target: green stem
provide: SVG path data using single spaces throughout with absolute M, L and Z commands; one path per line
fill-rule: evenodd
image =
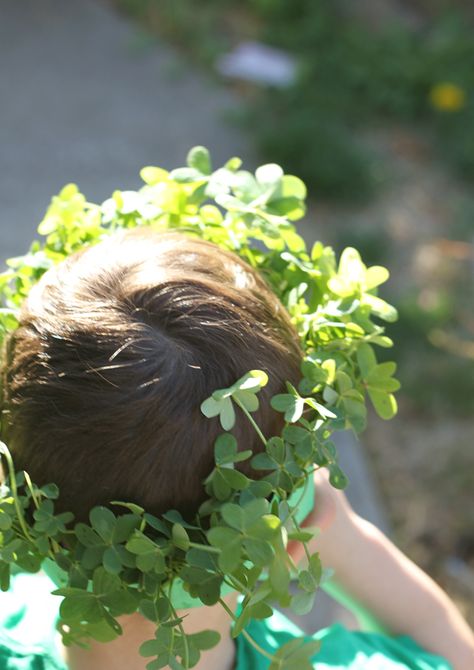
M 250 413 L 244 405 L 236 398 L 232 396 L 232 400 L 238 405 L 247 417 L 257 433 L 264 445 L 266 446 L 267 442 L 265 437 L 259 427 Z
M 247 595 L 251 595 L 251 591 L 235 577 L 228 578 L 230 577 L 219 569 L 217 562 L 213 558 L 212 560 L 214 565 L 215 571 L 223 577 L 225 583 L 235 589 L 236 586 L 243 592 Z M 198 544 L 190 543 L 190 545 L 199 549 L 207 550 L 214 554 L 218 554 L 222 551 L 216 548 Z M 204 533 L 203 529 L 201 528 L 202 532 Z
M 196 548 L 200 550 L 210 552 L 208 553 L 220 554 L 221 550 L 218 548 L 207 545 L 202 545 L 197 543 L 191 542 L 189 542 L 189 547 Z
M 40 503 L 40 502 L 37 498 L 29 475 L 25 470 L 24 473 L 25 479 L 32 496 L 32 498 L 37 509 L 39 509 Z
M 240 632 L 256 650 L 271 661 L 275 660 L 274 656 L 261 647 L 244 629 Z M 238 619 L 237 618 L 224 601 L 220 597 L 219 602 L 224 609 L 234 622 Z
M 28 531 L 27 527 L 18 499 L 18 494 L 13 461 L 10 452 L 5 444 L 1 443 L 1 450 L 6 459 L 8 467 L 11 488 L 18 519 L 24 535 L 29 541 L 33 541 Z
M 183 660 L 185 668 L 187 670 L 189 669 L 189 649 L 188 644 L 187 637 L 185 633 L 181 622 L 177 624 L 183 639 L 184 647 L 184 655 Z M 168 599 L 169 597 L 169 603 L 173 616 L 175 620 L 179 618 L 175 609 L 172 604 L 171 598 L 171 594 L 173 585 L 173 580 L 171 580 L 170 585 Z
M 230 581 L 226 578 L 229 576 L 224 573 L 220 573 L 223 575 L 225 583 L 233 588 L 237 585 L 238 589 L 235 590 L 241 589 L 239 590 L 244 593 L 248 596 L 252 596 L 252 591 L 251 591 L 239 580 L 233 576 L 230 577 Z
M 254 648 L 260 653 L 268 659 L 273 662 L 276 660 L 274 656 L 261 647 L 250 635 L 245 629 L 242 629 L 241 633 Z M 281 660 L 279 664 L 281 668 Z
M 238 619 L 232 611 L 223 600 L 222 598 L 219 598 L 219 601 L 218 601 L 229 615 L 234 622 Z

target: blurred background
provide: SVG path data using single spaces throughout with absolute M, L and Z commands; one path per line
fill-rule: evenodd
M 0 0 L 0 203 L 0 260 L 26 252 L 50 198 L 67 182 L 75 181 L 90 200 L 103 201 L 115 188 L 138 188 L 138 169 L 151 164 L 172 168 L 183 164 L 189 147 L 202 143 L 210 149 L 216 165 L 237 154 L 250 169 L 263 162 L 277 162 L 306 181 L 310 195 L 308 215 L 298 226 L 309 244 L 318 239 L 340 251 L 346 246 L 358 247 L 366 264 L 385 264 L 392 276 L 380 293 L 399 308 L 400 320 L 386 330 L 396 344 L 386 355 L 399 363 L 399 414 L 389 423 L 372 416 L 359 448 L 365 475 L 360 487 L 379 507 L 394 541 L 446 588 L 474 626 L 474 75 L 473 4 L 467 0 L 378 0 L 198 0 L 82 0 L 76 3 L 53 0 Z

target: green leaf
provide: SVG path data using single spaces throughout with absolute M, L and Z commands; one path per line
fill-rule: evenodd
M 236 391 L 233 395 L 234 398 L 250 412 L 253 412 L 257 410 L 259 406 L 259 400 L 255 393 L 251 391 Z
M 202 651 L 210 649 L 216 646 L 219 642 L 221 638 L 220 634 L 216 631 L 212 630 L 204 630 L 197 633 L 188 635 L 190 640 L 198 649 Z
M 78 539 L 84 546 L 89 547 L 94 547 L 98 546 L 103 545 L 103 541 L 95 531 L 89 526 L 83 523 L 77 523 L 74 529 L 76 535 Z
M 269 576 L 271 584 L 275 592 L 280 595 L 285 595 L 288 591 L 290 583 L 290 576 L 289 571 L 281 555 L 277 555 L 270 567 Z
M 230 398 L 226 398 L 222 401 L 221 406 L 220 421 L 221 425 L 224 430 L 230 430 L 234 427 L 235 423 L 235 411 L 232 402 Z
M 250 502 L 245 504 L 243 510 L 244 508 L 245 519 L 247 526 L 250 526 L 257 521 L 261 519 L 264 515 L 268 514 L 270 506 L 267 500 L 263 499 L 255 499 Z
M 148 513 L 144 513 L 144 517 L 148 525 L 150 526 L 165 536 L 169 538 L 171 535 L 168 525 L 161 520 L 154 516 Z
M 218 225 L 222 224 L 223 218 L 221 211 L 213 205 L 203 205 L 199 211 L 201 217 L 205 222 Z
M 367 385 L 371 390 L 380 391 L 388 393 L 394 392 L 400 389 L 400 383 L 398 380 L 391 377 L 382 376 L 378 376 L 375 374 L 367 380 Z
M 270 543 L 266 541 L 253 538 L 245 538 L 242 544 L 249 558 L 255 565 L 264 566 L 272 561 L 274 555 L 274 551 Z
M 247 535 L 261 539 L 268 540 L 272 540 L 281 526 L 281 522 L 278 516 L 271 514 L 265 514 L 253 523 L 247 525 L 246 532 Z
M 318 582 L 308 570 L 301 570 L 299 574 L 298 585 L 300 589 L 306 592 L 310 593 L 314 593 L 318 586 Z
M 145 599 L 140 601 L 138 610 L 144 617 L 153 622 L 156 622 L 162 618 L 159 615 L 158 608 L 154 600 L 147 600 Z
M 372 313 L 388 322 L 393 322 L 397 320 L 398 316 L 398 312 L 394 307 L 383 300 L 375 296 L 366 293 L 363 300 L 364 304 L 365 304 L 370 306 Z
M 244 607 L 241 612 L 239 616 L 235 622 L 231 630 L 231 635 L 234 640 L 242 631 L 246 627 L 249 622 L 251 618 L 251 609 L 248 607 Z
M 178 183 L 192 183 L 201 181 L 204 178 L 201 172 L 193 168 L 188 168 L 184 167 L 172 170 L 169 175 L 170 179 L 171 179 Z
M 278 464 L 266 453 L 262 453 L 254 456 L 251 461 L 251 465 L 253 469 L 258 470 L 270 470 L 278 468 Z
M 307 190 L 305 185 L 303 181 L 299 178 L 295 176 L 291 175 L 284 175 L 281 182 L 280 188 L 278 192 L 281 196 L 286 197 L 294 197 L 301 201 L 305 200 L 307 194 Z
M 252 390 L 256 392 L 261 388 L 265 386 L 268 382 L 268 375 L 264 371 L 260 370 L 252 370 L 247 373 L 234 384 L 232 388 L 239 391 Z
M 222 391 L 215 391 L 212 396 L 203 401 L 200 408 L 202 413 L 208 418 L 211 418 L 219 415 L 221 425 L 224 430 L 231 430 L 235 423 L 235 411 L 230 397 L 225 397 Z M 215 399 L 217 394 L 219 399 Z
M 296 531 L 289 533 L 288 534 L 288 538 L 289 540 L 293 540 L 301 542 L 308 542 L 314 537 L 314 533 L 309 531 L 299 530 L 301 531 Z
M 108 547 L 104 553 L 102 559 L 104 567 L 109 573 L 114 574 L 119 574 L 122 569 L 122 564 L 118 553 L 115 547 Z
M 375 369 L 377 365 L 377 361 L 372 347 L 369 344 L 363 343 L 358 346 L 357 352 L 357 359 L 360 370 L 361 370 L 362 378 L 365 379 L 369 376 L 373 369 Z
M 332 486 L 338 489 L 344 489 L 348 484 L 348 478 L 342 470 L 337 464 L 330 464 L 328 467 L 330 474 L 329 480 Z
M 116 517 L 108 508 L 101 506 L 92 509 L 89 514 L 91 525 L 98 534 L 106 543 L 110 543 L 112 540 L 114 531 L 116 524 Z
M 298 615 L 304 615 L 309 613 L 313 609 L 315 595 L 314 592 L 308 592 L 299 592 L 292 597 L 290 606 L 293 612 Z
M 309 359 L 305 359 L 301 366 L 301 370 L 304 376 L 314 383 L 326 383 L 328 376 L 328 371 L 326 370 L 316 362 Z
M 219 600 L 220 594 L 220 587 L 223 580 L 218 576 L 211 578 L 198 586 L 198 591 L 199 597 L 205 605 L 213 605 Z
M 212 171 L 211 161 L 210 157 L 209 152 L 205 147 L 201 146 L 194 146 L 189 152 L 187 156 L 187 163 L 190 168 L 193 168 L 199 172 L 206 175 L 210 175 Z
M 271 617 L 273 614 L 273 610 L 271 606 L 264 602 L 260 602 L 250 608 L 252 618 L 259 620 Z
M 309 406 L 313 409 L 317 411 L 321 417 L 326 418 L 336 418 L 336 414 L 327 408 L 323 405 L 314 400 L 314 398 L 309 397 L 304 399 L 304 404 Z
M 272 214 L 288 218 L 291 222 L 297 220 L 303 217 L 307 211 L 301 200 L 295 197 L 284 197 L 286 198 L 272 199 L 267 205 L 267 211 Z
M 134 503 L 118 501 L 112 501 L 110 504 L 123 507 L 127 509 L 133 513 L 135 515 L 141 516 L 145 512 L 144 508 Z
M 353 388 L 353 384 L 349 375 L 344 372 L 340 370 L 336 372 L 336 382 L 339 393 L 342 394 Z
M 250 481 L 245 475 L 238 471 L 233 469 L 227 468 L 223 468 L 219 471 L 221 475 L 225 481 L 232 489 L 237 490 L 243 490 L 249 486 Z
M 307 429 L 300 426 L 292 425 L 287 425 L 283 430 L 282 434 L 284 439 L 291 444 L 295 445 L 306 440 L 310 435 Z
M 374 407 L 377 413 L 382 419 L 389 420 L 397 413 L 397 402 L 395 398 L 392 394 L 377 390 L 375 390 L 369 387 L 368 392 Z
M 140 170 L 140 176 L 145 183 L 149 185 L 154 185 L 162 182 L 168 180 L 169 173 L 165 170 L 161 168 L 152 166 L 146 166 Z
M 99 622 L 102 618 L 102 609 L 98 601 L 94 595 L 82 591 L 82 595 L 67 597 L 63 600 L 60 606 L 60 615 L 65 621 L 70 623 L 77 622 L 84 620 L 93 623 Z
M 387 362 L 379 364 L 374 370 L 372 370 L 367 379 L 369 382 L 372 377 L 389 377 L 395 374 L 397 366 L 395 362 Z
M 241 558 L 240 555 L 240 543 L 236 541 L 233 541 L 222 548 L 221 552 L 218 557 L 218 564 L 222 571 L 228 574 L 232 573 L 239 566 Z
M 10 527 L 11 529 L 12 523 L 13 521 L 11 517 L 2 510 L 0 510 L 0 531 L 7 531 Z
M 203 401 L 200 407 L 201 412 L 208 418 L 211 418 L 219 415 L 221 410 L 221 404 L 215 400 L 211 397 L 210 397 Z
M 82 555 L 81 560 L 81 566 L 86 570 L 92 570 L 102 563 L 102 558 L 104 551 L 104 546 L 100 547 L 87 547 Z
M 224 193 L 222 194 L 216 195 L 215 199 L 216 203 L 225 209 L 232 212 L 248 211 L 247 205 L 238 198 Z
M 214 445 L 214 455 L 216 464 L 221 465 L 233 463 L 238 450 L 237 441 L 235 437 L 229 433 L 219 434 Z
M 134 530 L 138 528 L 141 522 L 140 517 L 135 514 L 126 514 L 117 518 L 117 522 L 114 531 L 112 539 L 114 543 L 121 543 L 126 541 L 132 534 Z
M 255 175 L 257 180 L 260 184 L 266 186 L 272 186 L 277 184 L 282 178 L 284 173 L 281 167 L 276 164 L 272 163 L 270 164 L 263 165 L 256 169 Z
M 283 439 L 279 437 L 273 437 L 268 440 L 265 448 L 268 454 L 273 460 L 279 464 L 285 463 L 286 457 L 286 447 Z
M 268 498 L 272 492 L 272 485 L 268 482 L 260 480 L 258 481 L 252 481 L 249 486 L 249 490 L 254 497 L 263 498 Z
M 121 588 L 121 581 L 117 576 L 110 574 L 102 567 L 98 567 L 94 572 L 92 581 L 94 594 L 98 596 L 112 592 Z
M 388 270 L 384 267 L 380 266 L 372 266 L 367 269 L 365 276 L 365 288 L 369 290 L 374 288 L 387 281 L 390 275 Z
M 231 488 L 226 482 L 221 473 L 220 469 L 213 473 L 211 481 L 211 486 L 213 494 L 218 500 L 222 501 L 228 499 L 232 492 Z
M 190 542 L 188 534 L 185 529 L 181 524 L 175 523 L 172 527 L 172 539 L 175 545 L 180 549 L 186 551 L 189 547 L 189 542 Z
M 285 421 L 292 423 L 296 422 L 301 416 L 304 409 L 304 399 L 300 397 L 296 397 L 291 394 L 278 394 L 272 397 L 271 402 L 271 407 L 277 411 L 284 412 Z
M 223 518 L 226 523 L 233 528 L 239 530 L 243 530 L 245 523 L 245 513 L 243 508 L 238 505 L 231 503 L 227 503 L 222 505 L 221 512 Z
M 49 499 L 57 499 L 59 496 L 59 490 L 58 485 L 50 483 L 52 484 L 45 485 L 40 488 L 41 493 Z
M 160 655 L 162 648 L 162 644 L 157 640 L 148 640 L 142 644 L 139 648 L 139 654 L 144 657 L 155 656 Z
M 228 170 L 233 171 L 237 171 L 240 167 L 242 164 L 242 160 L 237 157 L 233 157 L 227 161 L 224 167 Z
M 102 604 L 109 609 L 111 616 L 121 616 L 125 614 L 132 614 L 136 611 L 138 602 L 137 601 L 137 597 L 124 588 L 105 595 L 100 599 Z
M 154 542 L 149 538 L 139 531 L 135 531 L 134 535 L 129 539 L 125 546 L 127 550 L 133 554 L 140 555 L 149 553 L 155 550 L 156 546 Z
M 145 573 L 149 572 L 154 569 L 158 573 L 162 573 L 165 569 L 166 565 L 163 557 L 160 552 L 158 548 L 154 551 L 146 554 L 141 554 L 137 556 L 136 561 L 137 568 L 141 571 Z
M 187 561 L 190 566 L 198 567 L 202 568 L 206 570 L 214 570 L 214 561 L 210 556 L 209 552 L 195 548 L 191 548 L 187 553 L 186 557 Z
M 268 670 L 295 670 L 296 667 L 299 670 L 313 670 L 313 664 L 310 659 L 319 651 L 321 644 L 320 640 L 309 639 L 302 637 L 291 640 L 279 648 L 274 654 L 274 659 L 270 665 Z

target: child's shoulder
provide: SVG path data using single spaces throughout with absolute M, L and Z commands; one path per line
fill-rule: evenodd
M 312 637 L 321 641 L 320 651 L 314 656 L 313 667 L 318 670 L 405 670 L 451 670 L 450 664 L 443 659 L 426 652 L 408 637 L 391 637 L 384 635 L 349 630 L 339 623 L 315 633 Z M 284 644 L 304 634 L 299 628 L 280 612 L 276 612 L 273 616 L 266 620 L 252 622 L 246 630 L 259 646 L 272 654 Z M 269 662 L 261 653 L 257 651 L 245 637 L 241 635 L 237 639 L 237 657 L 236 670 L 266 670 L 269 666 Z

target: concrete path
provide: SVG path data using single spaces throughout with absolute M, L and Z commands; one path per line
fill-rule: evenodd
M 50 199 L 66 182 L 75 181 L 90 200 L 99 201 L 108 197 L 114 188 L 136 188 L 139 184 L 138 171 L 143 165 L 156 164 L 170 168 L 183 164 L 188 149 L 196 143 L 210 147 L 217 164 L 238 154 L 250 168 L 256 164 L 248 140 L 234 128 L 223 123 L 223 113 L 239 102 L 229 93 L 183 62 L 173 51 L 161 44 L 137 50 L 137 30 L 100 1 L 65 2 L 61 0 L 2 0 L 0 13 L 0 260 L 25 252 Z M 350 477 L 349 498 L 360 513 L 385 529 L 387 525 L 376 489 L 361 447 L 349 434 L 338 438 L 342 462 Z M 320 627 L 337 618 L 348 618 L 321 592 L 315 611 L 302 624 L 309 629 Z M 303 226 L 302 231 L 310 243 L 314 241 L 314 227 Z
M 184 164 L 186 154 L 191 145 L 202 144 L 209 147 L 217 163 L 237 154 L 247 161 L 250 157 L 249 144 L 241 134 L 225 125 L 221 116 L 237 102 L 224 88 L 218 88 L 163 45 L 148 48 L 139 46 L 140 37 L 136 29 L 101 1 L 66 2 L 59 0 L 1 0 L 0 10 L 0 259 L 24 252 L 50 199 L 66 182 L 75 181 L 90 199 L 97 201 L 107 198 L 116 187 L 133 188 L 139 185 L 138 171 L 143 165 L 156 164 L 171 168 Z

